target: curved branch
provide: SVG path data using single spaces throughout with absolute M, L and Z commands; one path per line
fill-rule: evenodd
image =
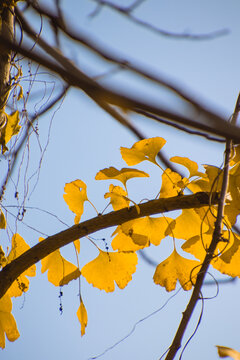
M 215 115 L 215 119 L 214 123 L 218 126 L 211 126 L 201 123 L 178 114 L 147 101 L 137 99 L 133 96 L 123 94 L 110 88 L 105 87 L 99 84 L 84 74 L 69 60 L 56 50 L 55 49 L 56 58 L 64 63 L 66 63 L 67 67 L 60 66 L 38 53 L 29 51 L 26 47 L 17 45 L 17 44 L 11 42 L 4 37 L 0 36 L 0 41 L 7 47 L 11 48 L 26 57 L 34 61 L 59 75 L 70 85 L 80 88 L 91 98 L 96 102 L 103 101 L 134 112 L 138 112 L 139 109 L 181 124 L 215 134 L 225 138 L 229 138 L 238 143 L 240 143 L 240 135 L 239 128 L 225 121 L 222 117 Z M 211 122 L 212 118 L 205 117 L 205 121 Z
M 140 211 L 139 214 L 135 206 L 131 206 L 130 208 L 126 208 L 103 215 L 100 215 L 54 235 L 50 236 L 27 251 L 4 267 L 0 273 L 0 298 L 4 295 L 13 282 L 25 271 L 34 264 L 56 250 L 78 239 L 103 229 L 118 225 L 120 225 L 125 222 L 145 216 L 182 209 L 193 208 L 198 208 L 209 205 L 209 193 L 200 192 L 193 195 L 185 195 L 149 201 L 139 205 Z M 216 204 L 218 200 L 218 193 L 211 194 L 211 204 Z

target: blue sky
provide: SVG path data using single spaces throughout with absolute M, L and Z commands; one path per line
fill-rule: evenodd
M 123 290 L 118 289 L 113 293 L 109 294 L 94 288 L 82 279 L 82 296 L 88 312 L 89 321 L 85 336 L 81 338 L 76 312 L 79 305 L 78 282 L 74 281 L 63 289 L 63 315 L 59 311 L 59 289 L 48 283 L 46 274 L 42 275 L 38 264 L 36 278 L 31 279 L 30 289 L 25 296 L 14 300 L 14 313 L 21 336 L 15 343 L 7 342 L 6 349 L 0 353 L 3 360 L 22 359 L 49 360 L 54 358 L 61 360 L 68 358 L 85 360 L 101 353 L 126 336 L 137 322 L 163 306 L 167 300 L 171 299 L 163 309 L 137 325 L 135 331 L 127 338 L 100 358 L 105 360 L 136 359 L 158 359 L 170 344 L 191 293 L 180 291 L 176 296 L 153 284 L 152 277 L 155 269 L 139 258 L 139 263 L 132 282 Z M 95 8 L 95 1 L 61 1 L 69 22 L 126 58 L 164 76 L 180 85 L 227 119 L 233 111 L 238 94 L 240 81 L 239 62 L 240 5 L 238 1 L 154 1 L 146 0 L 136 12 L 137 16 L 165 30 L 172 32 L 206 33 L 221 29 L 230 29 L 227 35 L 211 40 L 196 41 L 170 38 L 157 35 L 132 23 L 127 19 L 104 7 L 94 19 L 88 16 Z M 82 92 L 72 88 L 60 108 L 39 119 L 39 138 L 33 135 L 30 144 L 29 166 L 27 160 L 27 147 L 20 173 L 19 193 L 20 201 L 24 198 L 24 184 L 39 167 L 42 151 L 39 147 L 38 140 L 43 148 L 48 143 L 42 162 L 39 179 L 35 175 L 29 182 L 30 199 L 25 203 L 28 208 L 24 220 L 26 224 L 46 234 L 51 235 L 66 228 L 56 218 L 36 209 L 44 209 L 57 216 L 71 227 L 74 217 L 63 200 L 63 190 L 65 183 L 79 178 L 87 184 L 88 196 L 100 212 L 107 205 L 103 195 L 108 189 L 110 182 L 98 182 L 93 179 L 99 170 L 112 165 L 118 168 L 125 166 L 119 151 L 120 146 L 130 147 L 136 141 L 135 137 L 101 110 Z M 234 284 L 221 285 L 217 298 L 205 301 L 202 321 L 197 333 L 186 349 L 183 360 L 218 359 L 215 344 L 239 348 L 239 285 L 237 280 Z M 203 138 L 192 136 L 136 116 L 129 115 L 147 137 L 160 136 L 168 140 L 164 148 L 166 156 L 186 156 L 200 164 L 211 164 L 220 166 L 223 160 L 223 145 L 207 141 Z M 158 101 L 176 112 L 182 105 L 173 96 L 135 76 L 120 71 L 101 81 L 127 92 Z M 98 58 L 76 44 L 64 41 L 62 46 L 67 55 L 92 76 L 97 76 L 113 68 L 112 64 L 106 67 Z M 151 179 L 138 179 L 129 183 L 129 192 L 135 201 L 154 197 L 159 189 L 161 173 L 150 164 L 143 163 L 136 167 L 150 173 Z M 60 85 L 55 78 L 40 70 L 34 88 L 40 94 L 35 105 L 37 110 L 46 103 L 54 83 L 53 95 L 57 93 Z M 96 250 L 87 239 L 81 239 L 80 265 L 85 264 L 96 256 Z M 160 248 L 152 247 L 146 252 L 158 263 L 172 252 L 167 238 Z M 16 229 L 30 245 L 36 244 L 41 235 L 20 222 Z M 16 205 L 14 191 L 19 173 L 16 169 L 6 195 L 4 205 Z M 196 327 L 200 310 L 198 306 L 184 339 L 184 344 Z M 73 245 L 62 249 L 62 255 L 75 262 Z M 106 238 L 109 245 L 113 229 L 92 235 L 97 239 Z M 213 297 L 216 293 L 216 286 L 204 287 L 204 297 Z M 87 204 L 82 220 L 95 216 L 94 210 Z M 15 223 L 8 214 L 11 231 L 15 231 Z M 34 18 L 32 25 L 38 26 L 39 22 Z M 99 240 L 97 244 L 104 249 L 104 243 Z M 121 5 L 128 5 L 129 1 L 122 1 Z M 5 246 L 9 240 L 6 235 Z M 222 277 L 213 272 L 218 279 Z

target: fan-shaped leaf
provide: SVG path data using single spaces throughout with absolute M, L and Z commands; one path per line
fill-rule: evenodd
M 99 249 L 99 254 L 97 258 L 88 263 L 82 268 L 81 272 L 88 282 L 101 290 L 105 290 L 106 292 L 110 292 L 114 291 L 115 287 L 114 281 L 117 285 L 117 286 L 122 289 L 127 285 L 132 278 L 132 274 L 136 271 L 137 259 L 137 254 L 132 252 L 127 253 L 123 252 L 105 252 Z
M 88 201 L 86 189 L 87 188 L 86 184 L 82 181 L 78 179 L 78 180 L 73 181 L 65 185 L 64 190 L 66 194 L 63 194 L 63 197 L 68 206 L 70 210 L 76 214 L 74 222 L 75 222 L 75 224 L 79 223 L 84 210 L 84 201 Z
M 166 140 L 160 137 L 155 137 L 147 139 L 141 140 L 137 142 L 129 149 L 130 148 L 121 147 L 120 149 L 123 160 L 130 166 L 135 165 L 145 160 L 147 160 L 155 164 L 157 164 L 156 159 L 156 157 L 158 153 L 165 144 Z
M 126 186 L 126 182 L 130 179 L 138 177 L 148 177 L 150 176 L 146 173 L 142 171 L 135 169 L 127 168 L 123 168 L 120 170 L 115 169 L 117 168 L 111 167 L 110 168 L 106 168 L 98 172 L 95 177 L 96 180 L 106 180 L 113 179 L 118 180 L 123 183 L 124 186 Z
M 153 278 L 155 283 L 165 287 L 167 291 L 171 291 L 175 289 L 177 281 L 179 281 L 184 290 L 190 290 L 192 287 L 192 283 L 195 283 L 196 277 L 196 272 L 192 270 L 199 265 L 201 264 L 194 260 L 190 260 L 182 257 L 178 254 L 175 248 L 171 255 L 164 261 L 157 266 Z

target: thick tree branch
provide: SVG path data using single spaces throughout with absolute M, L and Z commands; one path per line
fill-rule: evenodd
M 144 100 L 140 100 L 130 95 L 126 95 L 112 89 L 110 89 L 99 84 L 84 74 L 68 59 L 68 67 L 64 68 L 46 58 L 38 53 L 30 51 L 25 47 L 11 42 L 0 35 L 0 40 L 5 46 L 14 50 L 20 53 L 24 56 L 40 64 L 55 73 L 61 76 L 69 85 L 77 87 L 83 90 L 88 96 L 94 100 L 102 101 L 136 112 L 139 110 L 148 112 L 153 114 L 190 127 L 198 129 L 224 137 L 233 139 L 236 143 L 240 143 L 240 133 L 239 128 L 228 123 L 222 118 L 215 115 L 215 123 L 217 122 L 218 126 L 211 126 L 195 121 L 154 104 Z M 61 53 L 56 50 L 56 59 L 63 63 L 67 60 Z M 205 118 L 206 121 L 212 122 L 210 118 Z
M 198 208 L 209 205 L 209 194 L 207 193 L 200 192 L 193 195 L 185 195 L 162 199 L 154 200 L 139 205 L 140 211 L 139 214 L 135 206 L 131 206 L 130 208 L 126 208 L 93 218 L 47 238 L 43 241 L 34 246 L 10 263 L 4 267 L 0 273 L 0 298 L 4 295 L 13 282 L 27 269 L 34 264 L 56 250 L 78 239 L 93 233 L 97 231 L 121 224 L 125 222 L 145 216 L 182 209 L 193 208 Z M 211 194 L 211 204 L 216 204 L 218 200 L 218 193 Z

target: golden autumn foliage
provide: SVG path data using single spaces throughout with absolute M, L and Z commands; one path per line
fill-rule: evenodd
M 77 316 L 81 325 L 81 335 L 82 337 L 85 333 L 85 328 L 87 327 L 88 319 L 87 312 L 81 297 L 80 298 L 80 305 L 77 312 Z
M 71 263 L 62 256 L 59 249 L 53 252 L 41 260 L 41 273 L 47 272 L 48 279 L 54 286 L 62 286 L 67 284 L 71 281 L 83 277 L 90 285 L 107 292 L 113 292 L 116 287 L 124 289 L 132 279 L 137 267 L 138 259 L 137 252 L 149 246 L 161 246 L 161 241 L 167 237 L 174 250 L 169 256 L 157 265 L 153 275 L 153 282 L 169 291 L 175 290 L 177 283 L 185 290 L 189 290 L 194 286 L 198 272 L 211 243 L 216 219 L 217 205 L 211 204 L 211 198 L 208 206 L 197 208 L 184 209 L 176 216 L 160 214 L 156 216 L 141 216 L 139 205 L 134 202 L 129 195 L 126 186 L 127 180 L 143 177 L 150 177 L 146 172 L 133 168 L 123 168 L 119 170 L 113 167 L 100 170 L 96 175 L 95 180 L 103 180 L 120 181 L 124 187 L 111 183 L 104 197 L 111 205 L 114 212 L 129 207 L 130 203 L 134 204 L 140 217 L 134 220 L 119 223 L 112 235 L 111 248 L 100 249 L 95 243 L 93 239 L 89 239 L 98 249 L 98 256 L 80 268 L 83 261 L 77 260 L 76 264 Z M 121 154 L 124 161 L 131 167 L 145 160 L 149 161 L 158 167 L 161 179 L 160 190 L 155 198 L 168 198 L 176 196 L 183 196 L 187 192 L 219 192 L 222 184 L 222 169 L 214 166 L 204 165 L 205 172 L 199 171 L 197 163 L 185 157 L 174 156 L 170 159 L 173 163 L 183 166 L 187 171 L 187 178 L 169 169 L 162 170 L 157 161 L 157 155 L 166 142 L 163 138 L 155 137 L 136 142 L 131 148 L 121 147 Z M 240 277 L 240 237 L 232 228 L 240 212 L 240 146 L 238 145 L 231 160 L 229 182 L 222 231 L 211 265 L 221 273 Z M 12 285 L 5 296 L 0 301 L 0 346 L 5 347 L 5 334 L 10 341 L 14 341 L 19 335 L 15 321 L 11 314 L 11 297 L 20 295 L 29 288 L 29 279 L 25 276 L 35 276 L 35 266 L 32 266 L 17 279 Z M 84 203 L 89 200 L 87 194 L 87 186 L 82 180 L 78 179 L 65 185 L 63 197 L 70 210 L 75 214 L 74 224 L 79 224 L 84 210 Z M 0 246 L 0 264 L 2 268 L 30 248 L 18 233 L 13 236 L 11 250 L 7 256 Z M 83 336 L 88 322 L 87 311 L 80 292 L 80 305 L 77 311 L 77 316 L 81 326 L 81 336 Z M 79 239 L 74 242 L 77 259 L 81 256 Z M 1 211 L 0 220 L 0 228 L 5 229 L 6 223 L 4 215 Z M 187 257 L 180 255 L 177 251 L 181 240 L 181 247 Z M 191 260 L 187 258 L 188 254 L 195 258 Z

